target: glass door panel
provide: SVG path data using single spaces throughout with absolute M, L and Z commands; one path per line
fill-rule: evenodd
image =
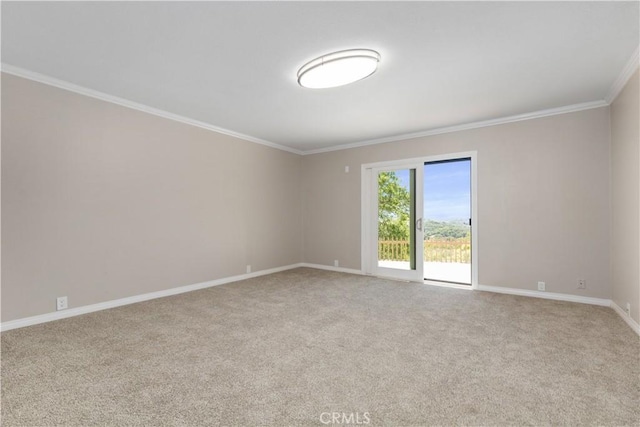
M 424 264 L 424 279 L 429 280 L 466 284 L 471 284 L 472 269 L 471 264 L 471 158 L 431 162 L 424 164 Z
M 418 189 L 419 183 L 417 175 L 422 173 L 421 168 L 389 168 L 374 170 L 373 176 L 376 192 L 375 215 L 376 221 L 375 228 L 376 243 L 375 273 L 382 276 L 401 278 L 411 280 L 422 280 L 422 263 L 417 260 L 422 260 L 422 247 L 416 243 L 422 240 L 421 227 L 421 221 L 418 210 L 422 205 L 417 203 L 419 194 Z

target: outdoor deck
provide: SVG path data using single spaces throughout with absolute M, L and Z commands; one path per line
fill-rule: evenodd
M 426 279 L 431 280 L 453 282 L 468 284 L 471 284 L 471 264 L 467 263 L 460 263 L 430 262 L 424 262 L 424 275 Z M 380 260 L 377 264 L 381 267 L 408 270 L 410 265 L 408 261 L 398 261 Z

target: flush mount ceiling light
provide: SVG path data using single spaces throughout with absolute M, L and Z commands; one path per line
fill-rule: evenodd
M 321 88 L 330 88 L 345 85 L 366 78 L 376 71 L 380 56 L 378 52 L 367 49 L 351 49 L 328 54 L 322 56 L 307 63 L 301 67 L 297 74 L 298 83 L 303 87 L 316 89 Z

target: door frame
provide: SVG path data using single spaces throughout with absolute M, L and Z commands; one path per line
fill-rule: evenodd
M 477 177 L 478 165 L 477 151 L 467 151 L 420 157 L 362 164 L 361 169 L 361 264 L 363 274 L 373 275 L 374 268 L 372 264 L 374 235 L 372 224 L 373 218 L 373 206 L 376 202 L 373 198 L 374 194 L 371 183 L 374 169 L 396 167 L 401 168 L 411 164 L 432 162 L 467 158 L 471 158 L 471 254 L 472 260 L 471 289 L 478 289 L 478 250 L 479 246 L 478 231 L 478 181 Z M 463 287 L 468 289 L 467 285 L 448 284 L 444 282 L 425 281 L 424 276 L 420 282 L 424 283 L 457 288 Z

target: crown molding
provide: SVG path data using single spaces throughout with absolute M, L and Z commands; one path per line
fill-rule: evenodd
M 304 151 L 302 155 L 307 155 L 323 153 L 386 143 L 455 132 L 516 122 L 580 111 L 608 106 L 609 104 L 603 100 L 599 100 L 543 110 L 516 115 L 464 124 L 432 129 L 424 131 L 365 141 L 349 144 Z
M 5 73 L 34 81 L 86 96 L 122 106 L 181 123 L 190 125 L 211 131 L 280 150 L 300 155 L 303 155 L 302 151 L 266 140 L 247 135 L 223 128 L 207 123 L 182 116 L 122 98 L 84 87 L 62 80 L 4 63 L 1 63 L 1 71 Z
M 628 61 L 618 77 L 610 88 L 604 100 L 609 104 L 611 104 L 622 90 L 640 64 L 640 46 L 635 49 L 635 50 L 631 57 Z
M 609 102 L 602 100 L 587 102 L 516 115 L 427 130 L 413 133 L 403 134 L 387 137 L 309 150 L 301 150 L 215 126 L 210 124 L 172 113 L 101 92 L 48 76 L 10 65 L 2 62 L 1 67 L 2 72 L 42 83 L 76 93 L 182 123 L 202 128 L 211 131 L 299 155 L 310 155 L 380 144 L 461 131 L 499 125 L 597 108 L 608 106 Z M 638 58 L 638 50 L 634 56 L 616 82 L 623 81 L 620 85 L 619 92 L 635 69 L 629 64 L 637 66 Z M 626 75 L 626 79 L 621 78 Z

